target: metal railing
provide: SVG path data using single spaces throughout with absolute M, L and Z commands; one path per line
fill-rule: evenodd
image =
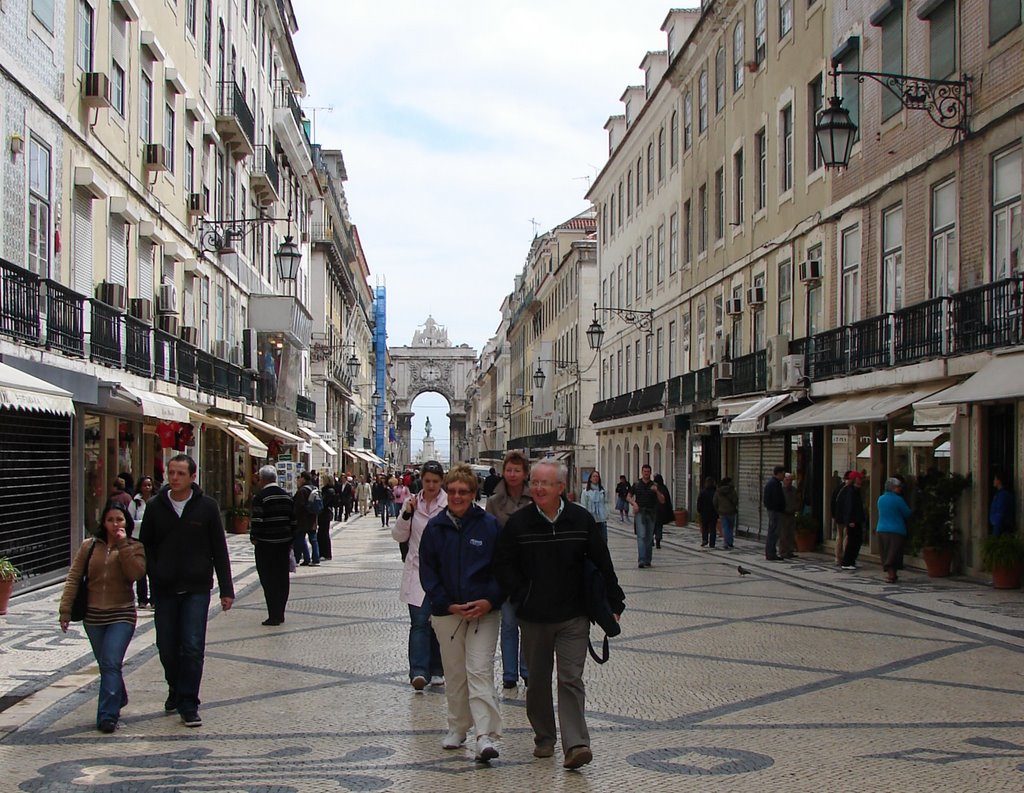
M 696 385 L 695 402 L 710 402 L 713 398 L 713 367 L 709 366 L 696 371 Z
M 176 337 L 158 329 L 153 331 L 153 343 L 154 377 L 172 383 L 177 383 L 177 355 L 176 350 L 178 341 Z
M 197 374 L 198 364 L 197 359 L 198 349 L 190 344 L 179 339 L 176 345 L 177 382 L 188 387 L 196 388 L 197 383 Z
M 1019 276 L 963 291 L 952 296 L 953 352 L 963 354 L 1017 344 L 1022 341 L 1022 290 L 1024 276 Z
M 219 82 L 218 117 L 234 117 L 250 143 L 255 140 L 255 122 L 252 112 L 247 103 L 244 96 L 238 86 L 233 80 Z
M 269 146 L 262 144 L 255 146 L 252 162 L 251 175 L 264 177 L 272 187 L 275 194 L 280 195 L 279 178 L 279 170 L 272 151 Z
M 940 356 L 948 346 L 947 328 L 949 311 L 949 298 L 940 297 L 898 310 L 893 315 L 893 340 L 894 362 L 900 364 L 912 362 Z
M 312 399 L 300 394 L 296 398 L 296 412 L 299 419 L 301 419 L 315 422 L 316 418 L 316 404 Z
M 148 324 L 132 316 L 126 316 L 125 321 L 125 368 L 134 373 L 145 376 L 151 376 L 153 368 L 153 360 L 151 342 L 151 329 Z
M 0 260 L 0 333 L 20 340 L 37 343 L 40 337 L 40 279 L 35 273 L 23 269 L 4 260 Z
M 767 357 L 766 350 L 759 351 L 738 357 L 733 360 L 732 394 L 743 394 L 764 391 L 767 386 Z

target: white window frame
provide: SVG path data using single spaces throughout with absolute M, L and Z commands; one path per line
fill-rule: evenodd
M 904 269 L 903 252 L 904 236 L 902 203 L 882 211 L 882 242 L 881 303 L 882 313 L 891 313 L 903 308 L 904 288 Z
M 992 159 L 992 249 L 991 266 L 989 276 L 993 282 L 1018 274 L 1024 266 L 1022 260 L 1022 227 L 1024 223 L 1022 216 L 1022 195 L 1021 172 L 1022 148 L 1019 146 L 995 155 Z M 999 176 L 1001 163 L 1005 163 L 1010 178 L 1004 182 Z
M 842 325 L 849 325 L 861 320 L 861 247 L 860 224 L 855 224 L 842 230 L 840 241 L 841 286 L 840 291 L 840 316 Z
M 959 278 L 959 259 L 957 235 L 956 201 L 957 201 L 955 176 L 933 186 L 931 193 L 931 235 L 929 281 L 930 298 L 951 295 L 957 291 Z M 953 212 L 940 215 L 943 209 L 943 200 L 947 190 L 953 192 L 946 205 Z

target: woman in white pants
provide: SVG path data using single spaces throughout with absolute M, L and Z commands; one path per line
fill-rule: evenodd
M 494 658 L 500 622 L 500 607 L 504 596 L 493 574 L 492 561 L 499 530 L 497 520 L 474 503 L 478 485 L 477 477 L 467 465 L 457 465 L 444 477 L 448 501 L 446 509 L 428 522 L 420 544 L 420 580 L 430 605 L 431 621 L 439 642 L 446 678 L 446 694 L 448 710 L 448 732 L 442 742 L 444 749 L 454 749 L 463 744 L 471 727 L 476 731 L 476 762 L 488 762 L 499 755 L 494 741 L 500 737 L 501 724 L 494 684 Z

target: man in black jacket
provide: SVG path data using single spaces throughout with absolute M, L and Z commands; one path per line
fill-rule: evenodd
M 234 592 L 227 546 L 219 506 L 215 500 L 205 495 L 195 483 L 197 468 L 195 459 L 180 453 L 167 462 L 166 472 L 168 484 L 147 506 L 139 537 L 145 548 L 151 588 L 156 598 L 155 612 L 156 642 L 169 690 L 164 712 L 177 711 L 186 727 L 199 727 L 202 723 L 198 710 L 200 685 L 203 671 L 207 622 L 214 571 L 217 577 L 222 609 L 227 612 L 233 606 Z
M 779 538 L 780 520 L 786 509 L 786 500 L 782 483 L 785 473 L 785 466 L 774 466 L 772 477 L 766 481 L 763 494 L 763 504 L 768 512 L 768 528 L 766 538 L 765 555 L 767 560 L 778 561 L 782 560 L 777 548 Z
M 259 472 L 260 490 L 253 498 L 250 528 L 250 539 L 254 546 L 255 562 L 268 610 L 268 619 L 261 623 L 266 626 L 282 625 L 290 589 L 289 572 L 289 554 L 296 528 L 292 497 L 277 484 L 277 471 L 273 465 L 262 466 Z
M 584 592 L 584 558 L 588 556 L 604 576 L 609 604 L 616 617 L 624 610 L 624 594 L 617 580 L 608 549 L 589 511 L 562 498 L 566 487 L 566 469 L 558 463 L 542 462 L 532 467 L 529 490 L 535 502 L 512 514 L 499 536 L 494 562 L 496 578 L 515 604 L 529 676 L 527 691 L 527 714 L 534 731 L 534 757 L 552 757 L 556 740 L 555 720 L 551 688 L 553 662 L 557 664 L 559 715 L 565 768 L 576 769 L 592 761 L 590 738 L 585 719 L 585 692 L 582 676 L 587 653 L 590 626 Z

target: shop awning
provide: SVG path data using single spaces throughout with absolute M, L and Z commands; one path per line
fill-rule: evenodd
M 280 439 L 289 444 L 305 444 L 308 442 L 303 438 L 261 420 L 250 417 L 245 417 L 245 423 L 257 430 Z
M 941 403 L 946 405 L 962 403 L 995 401 L 1024 398 L 1024 353 L 996 355 L 978 371 L 962 383 L 943 392 Z
M 951 448 L 950 441 L 946 441 L 935 448 L 934 452 L 934 456 L 938 458 L 949 458 L 951 453 Z
M 751 434 L 765 431 L 766 416 L 774 410 L 791 401 L 793 395 L 786 393 L 764 397 L 748 407 L 731 421 L 725 435 Z
M 379 465 L 378 458 L 368 450 L 350 447 L 344 450 L 346 453 L 350 454 L 357 459 L 375 466 Z
M 0 406 L 7 408 L 74 416 L 75 411 L 71 392 L 65 390 L 5 364 L 0 363 Z
M 716 406 L 718 418 L 731 418 L 740 416 L 748 409 L 758 404 L 761 400 L 757 397 L 728 400 L 721 400 Z
M 118 384 L 118 389 L 127 392 L 137 399 L 142 408 L 143 415 L 160 420 L 186 423 L 190 422 L 190 409 L 172 397 L 158 393 Z
M 893 440 L 895 445 L 900 446 L 913 446 L 918 447 L 933 448 L 937 439 L 947 433 L 941 430 L 910 430 L 896 433 Z
M 959 386 L 952 386 L 913 404 L 914 422 L 915 426 L 947 426 L 952 425 L 956 418 L 958 410 L 957 405 L 944 404 L 945 397 L 950 392 L 954 391 Z
M 247 446 L 248 454 L 252 457 L 264 459 L 268 456 L 268 447 L 245 426 L 231 422 L 226 425 L 225 431 Z
M 792 429 L 836 425 L 845 425 L 885 421 L 902 410 L 934 393 L 934 387 L 917 389 L 881 392 L 828 400 L 811 405 L 775 421 L 770 425 L 772 430 Z
M 337 451 L 321 437 L 319 433 L 303 426 L 299 426 L 299 432 L 307 437 L 311 443 L 319 448 L 328 456 L 337 456 Z

